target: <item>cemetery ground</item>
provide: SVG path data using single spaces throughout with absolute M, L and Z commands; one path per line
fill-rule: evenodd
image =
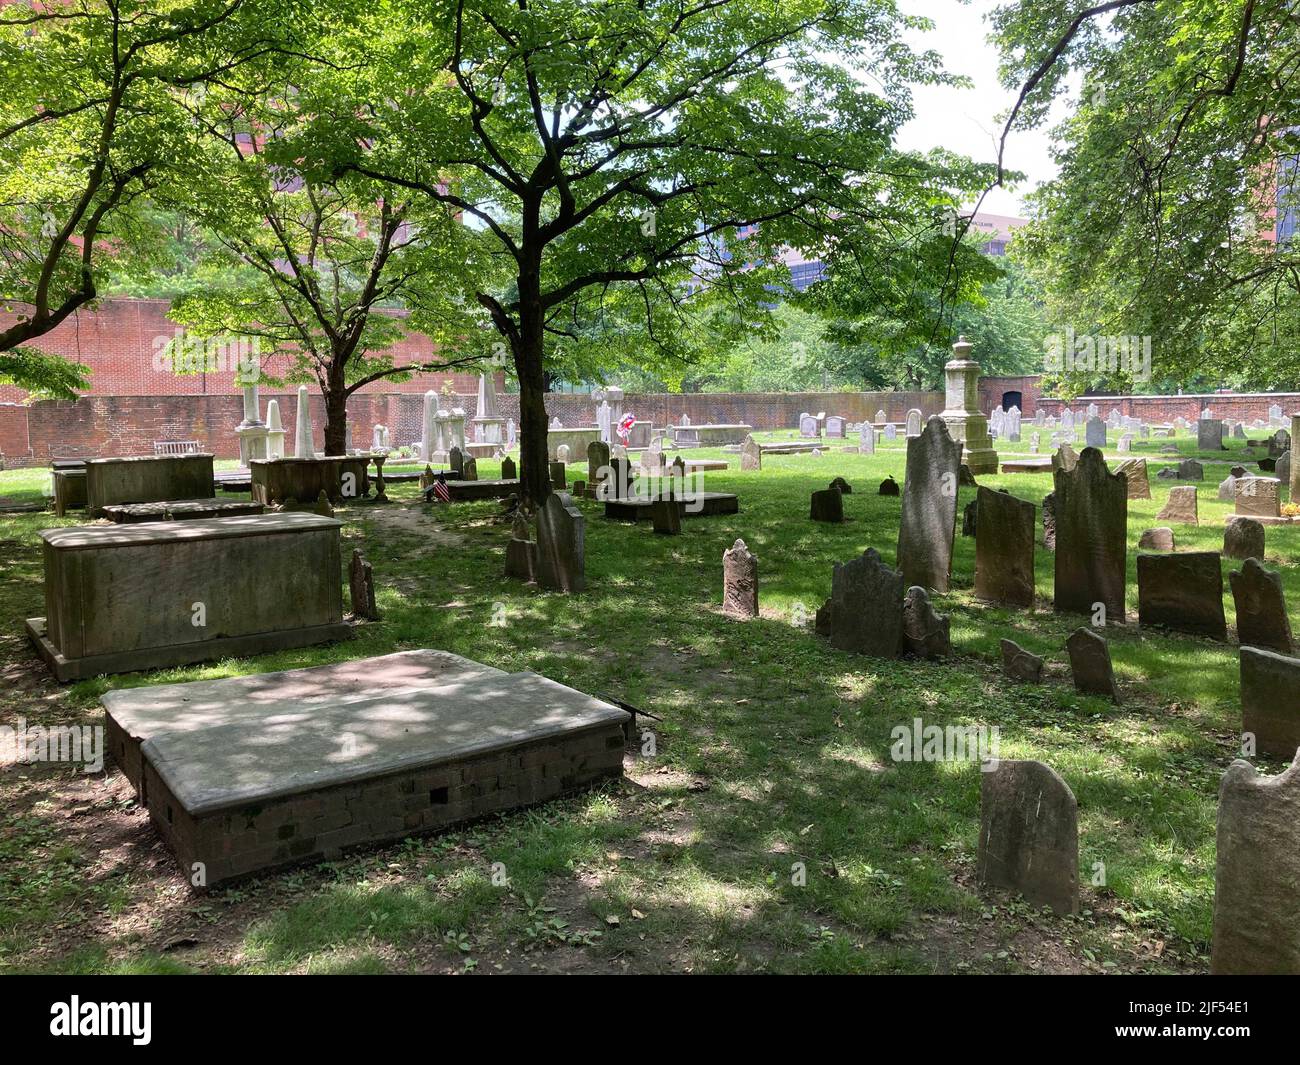
M 116 769 L 90 776 L 65 765 L 0 765 L 0 970 L 74 972 L 768 971 L 821 972 L 1202 972 L 1208 969 L 1214 882 L 1216 798 L 1221 775 L 1239 750 L 1237 647 L 1137 627 L 1135 546 L 1177 483 L 1156 478 L 1159 467 L 1196 453 L 1194 438 L 1178 437 L 1181 457 L 1158 454 L 1166 440 L 1140 441 L 1154 499 L 1128 503 L 1128 625 L 1106 628 L 1124 703 L 1076 694 L 1070 683 L 1064 639 L 1087 619 L 1051 611 L 1053 555 L 1036 542 L 1037 601 L 1032 612 L 986 606 L 973 599 L 974 540 L 956 535 L 953 592 L 933 599 L 952 620 L 953 659 L 881 661 L 836 651 L 812 632 L 812 614 L 829 594 L 832 566 L 874 546 L 893 564 L 900 500 L 876 494 L 883 476 L 903 480 L 903 440 L 862 457 L 828 441 L 824 455 L 764 456 L 762 471 L 740 473 L 738 455 L 705 449 L 690 456 L 729 458 L 730 470 L 706 476 L 707 488 L 740 494 L 740 514 L 685 520 L 680 537 L 603 519 L 601 504 L 585 499 L 587 592 L 565 597 L 502 576 L 509 529 L 495 502 L 426 507 L 411 484 L 388 488 L 392 504 L 343 507 L 345 552 L 360 546 L 373 565 L 382 620 L 362 626 L 354 640 L 266 656 L 56 685 L 24 639 L 22 619 L 42 612 L 40 529 L 84 520 L 42 513 L 0 514 L 5 565 L 0 581 L 0 720 L 44 724 L 99 721 L 99 696 L 108 689 L 279 670 L 430 646 L 507 670 L 529 670 L 645 710 L 637 729 L 653 731 L 654 756 L 630 741 L 620 784 L 446 832 L 194 894 Z M 926 724 L 998 726 L 1001 758 L 1038 758 L 1057 769 L 1079 798 L 1081 913 L 1064 919 L 975 890 L 980 771 L 975 761 L 899 762 L 891 759 L 891 731 L 920 717 Z M 759 557 L 761 617 L 733 622 L 721 614 L 722 552 L 739 536 Z M 1215 485 L 1244 453 L 1235 439 L 1199 485 L 1200 527 L 1174 526 L 1178 549 L 1220 550 L 1229 504 L 1216 501 Z M 1280 572 L 1290 603 L 1300 602 L 1300 528 L 1270 527 L 1266 564 Z M 1014 684 L 1000 670 L 1002 636 L 1049 660 L 1042 686 Z M 809 494 L 840 475 L 852 485 L 842 526 L 809 521 Z M 1052 478 L 1040 473 L 980 477 L 1040 506 Z M 46 470 L 0 473 L 0 497 L 39 500 Z M 1283 764 L 1257 758 L 1262 772 L 1278 773 Z

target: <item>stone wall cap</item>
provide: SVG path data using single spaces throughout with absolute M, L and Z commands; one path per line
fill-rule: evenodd
M 190 452 L 190 453 L 171 455 L 146 455 L 111 457 L 86 459 L 84 464 L 99 466 L 114 464 L 142 462 L 166 462 L 204 460 L 214 460 L 214 454 L 206 452 Z
M 127 547 L 155 543 L 169 543 L 234 538 L 321 529 L 340 529 L 343 521 L 303 511 L 289 511 L 270 514 L 246 515 L 194 520 L 149 522 L 121 525 L 91 525 L 41 530 L 40 535 L 44 542 L 59 550 L 94 550 L 112 547 Z

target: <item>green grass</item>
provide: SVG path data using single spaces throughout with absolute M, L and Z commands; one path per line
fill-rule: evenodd
M 63 839 L 57 809 L 34 805 L 0 831 L 0 964 L 12 969 L 354 972 L 495 969 L 848 972 L 1204 969 L 1213 902 L 1215 806 L 1219 777 L 1235 754 L 1240 723 L 1235 647 L 1136 627 L 1136 544 L 1175 483 L 1157 479 L 1162 441 L 1141 441 L 1155 499 L 1129 502 L 1129 625 L 1106 630 L 1126 700 L 1119 706 L 1072 691 L 1063 641 L 1084 619 L 1051 612 L 1053 555 L 1038 549 L 1036 610 L 995 609 L 973 600 L 974 540 L 956 537 L 953 591 L 936 602 L 952 618 L 952 662 L 878 661 L 836 652 L 811 632 L 811 615 L 829 593 L 831 566 L 873 546 L 893 561 L 900 500 L 875 494 L 885 474 L 903 479 L 903 440 L 862 457 L 831 443 L 823 456 L 766 457 L 762 472 L 739 473 L 737 456 L 703 450 L 692 455 L 731 458 L 733 469 L 707 477 L 708 488 L 740 493 L 739 515 L 687 519 L 679 538 L 605 520 L 597 503 L 585 499 L 588 592 L 566 598 L 501 576 L 509 525 L 495 521 L 495 502 L 428 509 L 428 525 L 397 524 L 380 508 L 344 509 L 346 547 L 362 546 L 374 567 L 383 619 L 349 642 L 236 661 L 80 682 L 64 694 L 58 712 L 85 717 L 108 688 L 292 668 L 422 646 L 446 649 L 506 670 L 533 670 L 584 691 L 618 697 L 654 714 L 658 756 L 635 765 L 636 788 L 611 789 L 190 899 L 174 875 L 129 863 L 112 879 L 89 875 L 94 856 Z M 997 725 L 1003 757 L 1042 758 L 1061 772 L 1079 799 L 1084 914 L 1059 920 L 973 890 L 980 770 L 972 763 L 893 763 L 889 752 L 891 728 L 919 716 L 928 723 Z M 0 516 L 0 537 L 9 549 L 0 602 L 9 635 L 42 604 L 36 530 L 56 523 L 47 515 Z M 721 553 L 741 536 L 759 557 L 762 617 L 740 624 L 721 616 Z M 1200 493 L 1201 527 L 1175 527 L 1179 548 L 1219 549 L 1228 506 L 1214 497 L 1228 466 L 1208 468 Z M 1040 687 L 1017 686 L 1000 674 L 998 640 L 1005 636 L 1048 658 L 1050 679 Z M 1300 595 L 1300 530 L 1269 528 L 1268 565 L 1279 570 L 1291 601 Z M 839 474 L 854 486 L 841 527 L 809 522 L 808 495 Z M 70 948 L 47 931 L 54 916 L 74 907 L 101 914 L 92 933 Z M 980 483 L 1038 502 L 1052 486 L 1049 474 L 983 476 Z M 167 932 L 191 925 L 214 930 L 183 957 L 160 954 Z M 3 775 L 0 796 L 14 810 L 35 785 Z M 116 914 L 168 909 L 176 910 L 143 932 Z M 7 663 L 29 660 L 29 650 L 15 637 L 0 644 Z M 22 694 L 4 696 L 9 714 L 25 712 Z M 417 489 L 401 484 L 389 496 L 411 502 Z M 23 477 L 0 473 L 0 496 Z

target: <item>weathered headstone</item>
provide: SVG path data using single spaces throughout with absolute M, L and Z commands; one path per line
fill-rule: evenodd
M 1000 760 L 995 768 L 981 773 L 981 819 L 977 859 L 977 878 L 982 888 L 1004 889 L 1020 894 L 1034 907 L 1048 907 L 1062 916 L 1079 910 L 1077 802 L 1070 788 L 1052 768 L 1041 762 L 1026 760 Z
M 463 453 L 459 447 L 454 446 L 449 450 L 448 462 L 453 479 L 461 479 L 464 465 L 464 457 Z
M 1259 755 L 1286 760 L 1296 758 L 1300 743 L 1300 659 L 1268 649 L 1243 645 L 1240 649 L 1240 681 L 1243 735 L 1254 737 L 1254 750 Z
M 531 538 L 528 522 L 518 510 L 513 520 L 511 538 L 507 544 L 505 574 L 509 577 L 530 581 L 535 579 L 537 572 L 537 544 Z
M 837 476 L 829 483 L 828 487 L 836 488 L 844 495 L 852 494 L 852 489 L 850 484 L 841 476 Z
M 1139 601 L 1139 624 L 1144 627 L 1157 626 L 1223 641 L 1227 638 L 1220 556 L 1218 552 L 1184 552 L 1168 554 L 1138 554 L 1136 565 Z
M 967 503 L 962 511 L 961 536 L 974 539 L 977 533 L 978 497 Z
M 1238 640 L 1243 647 L 1248 645 L 1267 649 L 1290 655 L 1294 649 L 1293 637 L 1286 606 L 1280 574 L 1264 567 L 1259 559 L 1253 557 L 1245 560 L 1241 570 L 1229 572 L 1229 581 L 1235 605 Z
M 589 443 L 587 449 L 588 471 L 587 483 L 595 485 L 599 483 L 601 470 L 609 466 L 611 457 L 609 442 L 598 440 Z
M 349 568 L 349 587 L 353 618 L 359 619 L 378 620 L 380 616 L 377 609 L 375 596 L 372 565 L 364 557 L 360 549 L 354 549 Z
M 1114 676 L 1108 645 L 1102 636 L 1089 628 L 1082 627 L 1075 630 L 1067 640 L 1067 650 L 1069 655 L 1074 686 L 1080 693 L 1105 695 L 1117 703 L 1121 700 Z
M 929 419 L 921 435 L 909 441 L 897 553 L 898 566 L 907 584 L 945 592 L 949 589 L 962 445 L 951 437 L 944 419 L 936 416 Z
M 1291 460 L 1291 453 L 1288 451 L 1278 457 L 1275 464 L 1274 473 L 1279 482 L 1284 485 L 1289 484 L 1290 480 Z
M 1203 417 L 1197 422 L 1197 450 L 1206 450 L 1217 451 L 1223 449 L 1224 426 L 1222 421 L 1216 419 Z
M 727 616 L 735 618 L 747 618 L 759 616 L 758 581 L 758 558 L 747 547 L 743 539 L 737 539 L 731 548 L 723 552 L 724 589 L 723 594 L 723 611 Z
M 1115 470 L 1115 474 L 1122 474 L 1126 477 L 1127 495 L 1128 499 L 1151 499 L 1146 460 L 1142 458 L 1136 458 L 1120 461 Z
M 549 468 L 552 487 L 557 490 L 562 491 L 567 490 L 567 467 L 565 462 L 561 461 L 554 461 L 549 464 Z
M 1055 493 L 1049 493 L 1043 500 L 1042 506 L 1043 522 L 1043 539 L 1044 547 L 1049 551 L 1055 551 L 1056 540 Z
M 833 523 L 843 522 L 843 511 L 842 494 L 838 488 L 833 487 L 824 490 L 814 491 L 811 496 L 810 518 L 814 521 Z
M 585 589 L 585 521 L 568 492 L 551 492 L 539 510 L 537 520 L 538 563 L 537 570 L 538 583 L 545 588 L 567 592 L 579 592 Z
M 1175 522 L 1183 524 L 1198 525 L 1197 490 L 1195 486 L 1176 486 L 1171 488 L 1165 505 L 1157 515 L 1157 520 Z
M 761 470 L 762 458 L 761 447 L 751 435 L 746 437 L 740 451 L 742 471 Z
M 501 478 L 504 480 L 513 480 L 518 478 L 517 466 L 513 459 L 509 457 L 504 457 L 501 463 Z
M 1184 480 L 1200 481 L 1204 479 L 1204 466 L 1195 459 L 1183 459 L 1177 467 L 1177 479 Z
M 871 423 L 864 421 L 859 430 L 859 445 L 858 450 L 860 454 L 875 454 L 875 431 Z
M 1127 494 L 1125 480 L 1109 472 L 1100 450 L 1086 447 L 1072 473 L 1059 468 L 1054 472 L 1055 566 L 1054 608 L 1058 611 L 1092 615 L 1099 603 L 1105 606 L 1108 624 L 1125 622 L 1126 539 L 1127 535 Z
M 1235 491 L 1237 478 L 1231 474 L 1219 483 L 1217 491 L 1217 499 L 1220 501 L 1235 502 Z
M 900 490 L 898 484 L 890 474 L 881 483 L 879 487 L 878 494 L 882 496 L 900 496 Z
M 1034 504 L 1006 493 L 980 487 L 977 494 L 975 595 L 981 599 L 1021 606 L 1032 606 L 1034 597 L 1034 545 L 1036 525 Z
M 1087 447 L 1105 448 L 1108 444 L 1106 422 L 1096 416 L 1092 416 L 1085 422 L 1085 443 Z
M 682 528 L 682 505 L 673 494 L 659 496 L 651 502 L 651 514 L 653 531 L 658 534 L 667 535 L 680 535 Z
M 902 618 L 904 583 L 901 573 L 884 564 L 875 550 L 869 547 L 861 557 L 834 565 L 831 597 L 817 610 L 815 632 L 827 638 L 835 648 L 883 658 L 897 658 L 902 646 Z
M 906 436 L 908 439 L 920 436 L 923 430 L 923 417 L 922 412 L 918 409 L 914 408 L 908 411 L 906 418 Z
M 1277 518 L 1280 514 L 1280 481 L 1274 478 L 1254 477 L 1238 478 L 1235 485 L 1234 508 L 1236 514 L 1243 516 Z
M 1233 515 L 1227 519 L 1225 526 L 1223 554 L 1227 557 L 1238 559 L 1256 558 L 1262 560 L 1265 552 L 1265 529 L 1262 523 L 1253 518 Z
M 1211 973 L 1227 975 L 1263 974 L 1272 975 L 1300 975 L 1300 878 L 1300 754 L 1286 771 L 1276 777 L 1260 776 L 1250 763 L 1238 758 L 1227 769 L 1220 785 L 1216 839 L 1216 866 Z
M 1072 473 L 1079 461 L 1079 456 L 1068 443 L 1062 443 L 1051 458 L 1052 471 L 1061 470 Z
M 1138 545 L 1139 549 L 1167 552 L 1175 551 L 1175 537 L 1172 529 L 1168 527 L 1157 527 L 1146 530 L 1141 534 Z
M 949 618 L 934 611 L 927 590 L 918 586 L 912 586 L 905 594 L 903 606 L 903 632 L 905 644 L 909 652 L 919 657 L 931 660 L 951 656 L 950 627 Z
M 1015 680 L 1030 683 L 1041 683 L 1044 664 L 1043 658 L 1032 654 L 1013 641 L 1003 637 L 1000 641 L 1004 673 Z

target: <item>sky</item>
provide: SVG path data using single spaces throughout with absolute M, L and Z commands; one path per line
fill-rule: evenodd
M 987 39 L 989 28 L 983 17 L 999 5 L 992 0 L 973 0 L 965 5 L 954 0 L 899 0 L 899 8 L 910 15 L 924 15 L 935 22 L 933 31 L 917 34 L 908 41 L 915 47 L 933 49 L 943 56 L 947 70 L 970 77 L 974 87 L 965 90 L 946 86 L 923 86 L 914 90 L 915 119 L 902 128 L 898 145 L 906 150 L 924 150 L 940 146 L 986 163 L 996 161 L 996 142 L 1003 124 L 997 119 L 1012 107 L 1017 93 L 1003 89 L 997 79 L 998 51 Z M 995 214 L 1023 215 L 1022 197 L 1038 183 L 1054 176 L 1056 169 L 1048 150 L 1050 139 L 1043 130 L 1012 133 L 1003 160 L 1008 169 L 1024 172 L 1027 180 L 1013 190 L 994 189 L 984 200 L 983 210 Z

